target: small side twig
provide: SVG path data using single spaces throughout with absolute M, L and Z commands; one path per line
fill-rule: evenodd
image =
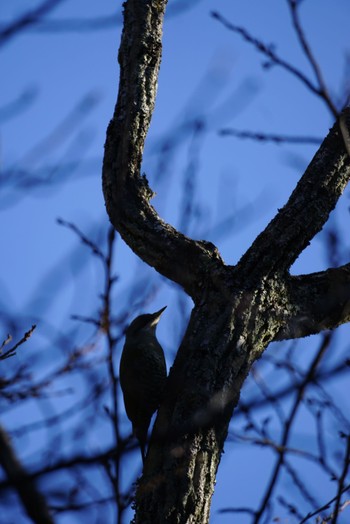
M 247 42 L 255 47 L 256 50 L 264 55 L 269 61 L 264 64 L 265 68 L 275 65 L 281 67 L 303 83 L 307 88 L 324 102 L 329 110 L 336 119 L 338 115 L 338 111 L 330 96 L 318 64 L 310 49 L 300 24 L 297 11 L 299 3 L 294 0 L 287 0 L 291 10 L 292 20 L 298 39 L 302 47 L 304 53 L 311 66 L 316 78 L 316 84 L 299 69 L 289 62 L 280 57 L 275 51 L 272 45 L 268 45 L 252 35 L 243 27 L 238 26 L 232 23 L 219 13 L 215 11 L 211 11 L 211 16 L 218 21 L 229 30 L 238 34 Z
M 312 81 L 297 68 L 278 56 L 271 45 L 267 45 L 260 40 L 254 37 L 244 28 L 233 24 L 218 12 L 212 10 L 211 16 L 218 21 L 229 30 L 238 34 L 247 42 L 251 44 L 261 53 L 266 57 L 267 57 L 272 65 L 278 65 L 300 80 L 309 89 L 318 96 L 321 94 L 319 88 L 311 82 Z
M 280 451 L 268 485 L 259 508 L 256 512 L 255 517 L 254 524 L 258 524 L 260 522 L 264 512 L 268 505 L 274 491 L 277 485 L 277 481 L 281 471 L 282 467 L 285 463 L 285 450 L 290 437 L 291 429 L 308 386 L 313 380 L 318 366 L 329 346 L 331 338 L 330 334 L 325 334 L 322 341 L 305 377 L 298 390 L 289 415 L 284 426 L 283 434 L 279 445 Z M 288 470 L 290 474 L 294 473 L 290 470 Z
M 341 496 L 343 492 L 344 488 L 344 483 L 346 478 L 350 463 L 350 434 L 347 437 L 347 445 L 344 460 L 343 470 L 339 479 L 338 486 L 338 491 L 336 496 L 334 514 L 333 512 L 331 523 L 336 524 L 337 520 L 341 507 Z
M 242 130 L 238 130 L 230 128 L 225 128 L 218 131 L 220 136 L 232 136 L 243 139 L 251 139 L 256 141 L 265 142 L 273 142 L 277 144 L 291 143 L 294 144 L 303 144 L 307 145 L 310 144 L 320 145 L 322 141 L 321 137 L 303 136 L 289 135 L 277 134 L 273 134 L 258 132 L 254 132 Z
M 299 522 L 299 524 L 303 524 L 309 520 L 313 517 L 330 508 L 331 504 L 336 501 L 338 495 L 337 495 L 326 503 L 321 507 L 310 513 Z M 342 493 L 343 493 L 350 489 L 350 484 L 348 484 L 342 489 Z
M 51 11 L 58 5 L 63 1 L 61 0 L 46 0 L 35 8 L 26 12 L 21 16 L 16 19 L 16 20 L 0 30 L 0 46 L 6 43 L 17 34 L 22 31 L 33 25 L 37 24 L 39 20 Z
M 4 353 L 1 353 L 2 349 L 6 345 L 12 340 L 12 336 L 8 335 L 6 339 L 3 342 L 0 349 L 0 356 L 0 360 L 4 360 L 11 357 L 15 355 L 16 353 L 17 348 L 24 343 L 29 339 L 36 328 L 36 327 L 35 323 L 24 335 L 20 341 L 18 342 L 11 348 Z
M 80 239 L 83 244 L 90 248 L 94 255 L 101 259 L 104 264 L 105 258 L 105 256 L 95 243 L 92 241 L 85 235 L 80 230 L 76 225 L 72 223 L 61 218 L 57 218 L 57 223 L 69 229 L 75 233 Z
M 312 52 L 301 25 L 298 12 L 298 4 L 296 0 L 288 0 L 288 4 L 291 12 L 292 22 L 300 44 L 307 59 L 314 73 L 318 83 L 320 95 L 323 99 L 327 105 L 329 109 L 335 118 L 337 119 L 338 111 L 333 102 L 330 96 L 319 65 Z

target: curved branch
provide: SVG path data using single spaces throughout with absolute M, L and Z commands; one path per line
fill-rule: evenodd
M 119 54 L 120 72 L 120 80 L 118 98 L 113 118 L 108 126 L 103 167 L 103 188 L 107 211 L 113 225 L 127 243 L 145 262 L 154 267 L 157 271 L 181 285 L 195 299 L 199 297 L 201 287 L 210 271 L 223 265 L 217 249 L 210 243 L 192 240 L 179 232 L 161 219 L 149 202 L 153 195 L 145 175 L 140 176 L 140 171 L 145 140 L 154 107 L 161 56 L 162 23 L 167 0 L 130 0 L 125 3 L 124 16 L 124 26 Z
M 341 267 L 307 275 L 295 276 L 291 276 L 287 281 L 287 287 L 289 294 L 289 298 L 290 312 L 285 324 L 278 333 L 275 340 L 287 339 L 304 337 L 312 334 L 316 334 L 325 329 L 333 329 L 340 325 L 350 321 L 350 263 Z
M 267 276 L 273 273 L 287 271 L 299 255 L 309 244 L 312 239 L 322 228 L 345 188 L 350 178 L 350 163 L 345 141 L 344 132 L 337 121 L 323 142 L 286 204 L 258 237 L 250 248 L 242 258 L 239 264 L 247 277 L 255 270 Z M 342 112 L 340 121 L 341 125 L 349 127 L 350 107 Z

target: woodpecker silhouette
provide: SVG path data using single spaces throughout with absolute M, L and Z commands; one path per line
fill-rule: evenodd
M 143 463 L 145 459 L 145 451 L 148 430 L 152 416 L 159 406 L 162 398 L 167 375 L 165 359 L 163 350 L 156 337 L 156 328 L 161 315 L 167 306 L 152 314 L 143 314 L 134 319 L 126 330 L 125 342 L 120 363 L 120 382 L 124 398 L 126 413 L 132 424 L 134 436 L 139 440 Z

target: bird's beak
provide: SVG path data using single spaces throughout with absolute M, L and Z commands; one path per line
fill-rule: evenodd
M 152 314 L 153 320 L 152 318 L 151 326 L 152 326 L 156 325 L 159 321 L 160 318 L 162 314 L 167 307 L 166 305 L 165 307 L 164 307 L 158 311 Z

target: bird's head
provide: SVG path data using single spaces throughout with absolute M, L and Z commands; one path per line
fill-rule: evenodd
M 154 332 L 162 314 L 167 306 L 166 306 L 158 311 L 152 314 L 144 314 L 137 317 L 133 320 L 126 330 L 126 335 L 133 335 L 138 333 L 143 330 Z

